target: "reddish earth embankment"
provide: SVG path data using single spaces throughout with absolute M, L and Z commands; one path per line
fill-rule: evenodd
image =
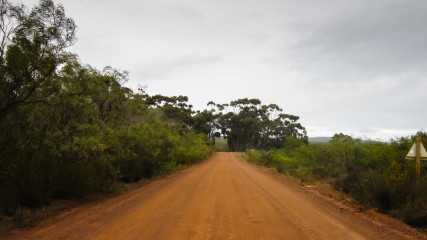
M 426 239 L 425 235 L 396 220 L 374 212 L 364 213 L 351 206 L 324 196 L 311 189 L 288 180 L 268 169 L 255 166 L 241 159 L 234 153 L 217 153 L 211 159 L 166 178 L 154 182 L 118 197 L 94 204 L 90 204 L 73 209 L 46 221 L 32 229 L 12 231 L 5 239 L 215 239 L 390 239 Z

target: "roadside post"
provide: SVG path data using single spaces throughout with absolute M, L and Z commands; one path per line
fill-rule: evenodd
M 418 135 L 414 144 L 413 144 L 406 157 L 406 159 L 415 159 L 416 161 L 416 165 L 417 181 L 419 181 L 420 177 L 420 165 L 421 165 L 420 161 L 423 160 L 427 160 L 427 152 L 422 143 L 421 142 L 421 137 L 419 136 Z

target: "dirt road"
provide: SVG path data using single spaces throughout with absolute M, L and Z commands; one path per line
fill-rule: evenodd
M 308 188 L 288 180 L 268 169 L 255 166 L 241 159 L 235 153 L 217 153 L 211 159 L 166 178 L 151 183 L 141 188 L 109 200 L 73 209 L 53 219 L 46 221 L 36 228 L 27 230 L 15 230 L 6 239 L 294 239 L 425 239 L 423 235 L 400 222 L 379 215 L 363 213 L 344 204 L 332 201 Z

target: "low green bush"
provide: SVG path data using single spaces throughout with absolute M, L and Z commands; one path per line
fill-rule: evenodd
M 311 144 L 307 146 L 302 144 L 296 144 L 298 141 L 290 141 L 281 149 L 267 151 L 246 150 L 246 157 L 253 163 L 275 169 L 279 172 L 287 176 L 298 178 L 305 182 L 325 181 L 330 183 L 338 190 L 351 196 L 360 203 L 368 207 L 373 207 L 390 214 L 414 226 L 427 227 L 427 165 L 422 162 L 421 177 L 417 182 L 415 170 L 415 160 L 405 160 L 405 156 L 414 140 L 415 136 L 393 140 L 388 143 L 369 141 L 363 141 L 341 134 L 336 134 L 329 144 Z M 420 132 L 416 135 L 421 135 L 425 145 L 427 138 L 427 133 Z

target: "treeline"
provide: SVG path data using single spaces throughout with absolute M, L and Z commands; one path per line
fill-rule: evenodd
M 257 164 L 272 168 L 287 176 L 299 178 L 305 182 L 326 181 L 332 184 L 336 189 L 353 197 L 364 205 L 375 208 L 403 220 L 412 226 L 427 227 L 427 166 L 422 161 L 421 168 L 421 178 L 417 181 L 415 160 L 406 160 L 405 158 L 414 141 L 416 136 L 420 136 L 425 147 L 427 143 L 427 133 L 421 131 L 415 136 L 393 140 L 387 143 L 375 141 L 364 141 L 342 134 L 336 134 L 329 143 L 305 145 L 301 140 L 289 137 L 281 149 L 267 151 L 247 150 L 246 154 L 249 160 Z
M 299 139 L 308 144 L 307 132 L 304 127 L 298 122 L 299 117 L 294 115 L 284 113 L 282 109 L 276 104 L 263 105 L 259 99 L 245 99 L 234 100 L 227 104 L 216 104 L 213 102 L 208 102 L 209 109 L 197 113 L 196 118 L 195 127 L 201 131 L 205 132 L 213 140 L 217 137 L 221 136 L 227 139 L 228 150 L 240 152 L 254 148 L 267 150 L 273 148 L 280 148 L 286 142 L 286 138 L 290 136 Z
M 109 192 L 112 186 L 119 182 L 130 182 L 170 172 L 205 159 L 211 154 L 211 143 L 206 135 L 194 128 L 194 120 L 192 106 L 187 104 L 188 99 L 182 96 L 176 97 L 150 96 L 143 91 L 134 92 L 123 85 L 128 80 L 128 74 L 108 67 L 101 71 L 79 62 L 77 55 L 67 52 L 66 48 L 75 43 L 76 26 L 73 20 L 65 16 L 64 9 L 61 5 L 55 5 L 51 0 L 43 0 L 29 11 L 25 6 L 12 4 L 6 0 L 1 0 L 0 44 L 0 211 L 7 214 L 13 214 L 16 209 L 28 207 L 38 207 L 54 199 L 78 198 L 93 193 Z
M 177 170 L 205 159 L 211 154 L 216 138 L 226 139 L 229 151 L 243 151 L 249 148 L 269 149 L 282 147 L 289 135 L 307 143 L 306 131 L 298 122 L 299 117 L 287 114 L 275 104 L 263 105 L 259 99 L 241 99 L 225 104 L 208 103 L 208 109 L 195 112 L 185 96 L 170 97 L 159 95 L 149 96 L 142 88 L 136 92 L 124 86 L 129 74 L 107 66 L 101 71 L 80 62 L 77 55 L 65 50 L 76 42 L 76 26 L 73 20 L 65 15 L 64 7 L 49 0 L 42 0 L 32 10 L 5 0 L 0 0 L 0 212 L 12 216 L 17 209 L 36 208 L 55 199 L 73 199 L 96 193 L 108 193 L 119 183 L 136 181 L 142 178 L 149 178 Z

